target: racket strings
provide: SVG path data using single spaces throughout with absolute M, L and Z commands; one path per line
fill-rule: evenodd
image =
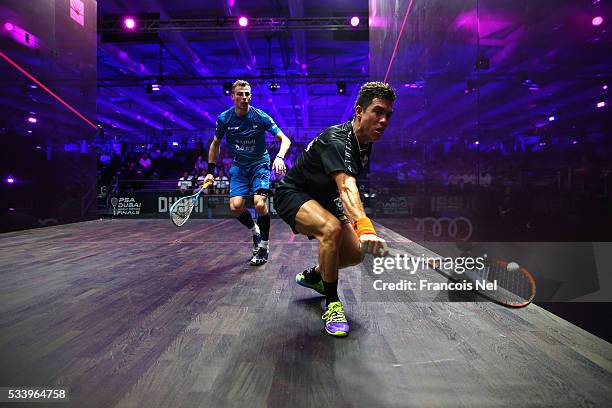
M 530 302 L 533 298 L 535 294 L 535 288 L 533 283 L 527 275 L 528 273 L 518 269 L 508 269 L 506 262 L 499 262 L 494 261 L 487 262 L 485 266 L 475 271 L 474 277 L 484 283 L 496 283 L 496 289 L 481 290 L 489 297 L 508 305 L 523 305 Z
M 177 205 L 172 208 L 171 212 L 171 216 L 172 220 L 176 225 L 180 226 L 184 224 L 187 220 L 191 214 L 195 206 L 194 199 L 183 199 L 182 202 L 177 203 Z
M 497 263 L 494 267 L 499 278 L 498 282 L 498 286 L 504 290 L 499 292 L 505 297 L 508 302 L 519 303 L 529 301 L 533 298 L 535 289 L 532 283 L 526 274 L 526 273 L 519 269 L 508 269 L 506 263 Z

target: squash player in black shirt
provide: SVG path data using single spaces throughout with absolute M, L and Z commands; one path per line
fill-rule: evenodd
M 353 120 L 330 127 L 311 142 L 279 185 L 274 196 L 274 205 L 277 212 L 295 233 L 300 233 L 319 241 L 319 264 L 299 274 L 295 278 L 297 284 L 313 289 L 326 296 L 326 308 L 322 318 L 325 322 L 325 330 L 333 336 L 342 337 L 348 335 L 349 327 L 337 291 L 339 269 L 360 263 L 366 253 L 381 256 L 387 255 L 388 251 L 385 241 L 377 236 L 371 221 L 366 216 L 360 197 L 356 179 L 369 161 L 372 143 L 380 139 L 387 126 L 393 111 L 393 103 L 396 97 L 395 90 L 387 84 L 379 82 L 369 82 L 362 85 L 355 104 Z

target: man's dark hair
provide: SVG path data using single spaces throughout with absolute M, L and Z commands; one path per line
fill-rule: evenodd
M 368 82 L 363 84 L 359 92 L 357 99 L 355 103 L 355 107 L 358 105 L 362 107 L 364 110 L 371 104 L 373 99 L 376 98 L 393 102 L 396 97 L 396 92 L 389 84 L 381 82 Z

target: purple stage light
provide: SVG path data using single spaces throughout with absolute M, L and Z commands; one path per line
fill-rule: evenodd
M 424 87 L 424 80 L 420 79 L 419 80 L 415 80 L 414 82 L 404 84 L 404 87 L 412 89 L 420 89 Z M 468 85 L 468 89 L 470 86 L 471 85 Z M 469 91 L 465 93 L 467 93 L 470 91 L 468 90 Z
M 136 22 L 134 18 L 130 17 L 126 17 L 124 20 L 124 27 L 129 30 L 131 30 L 135 29 L 136 26 Z
M 355 16 L 351 18 L 350 21 L 351 26 L 356 27 L 359 25 L 360 21 L 359 17 Z
M 556 119 L 556 117 L 554 116 L 550 116 L 549 118 L 548 116 L 548 121 L 551 122 L 555 121 Z
M 539 91 L 540 89 L 539 85 L 534 83 L 530 84 L 528 90 L 533 92 L 535 91 Z
M 607 90 L 608 89 L 608 85 L 603 85 L 602 88 L 603 90 Z
M 37 118 L 33 117 L 28 117 L 27 121 L 31 123 L 37 123 Z
M 245 27 L 248 26 L 249 22 L 247 17 L 242 16 L 242 17 L 239 18 L 238 23 L 241 27 Z
M 574 139 L 572 142 L 573 145 L 576 145 L 577 143 L 576 139 L 575 141 Z
M 476 145 L 479 145 L 480 142 L 477 140 L 473 143 Z
M 172 141 L 172 146 L 179 146 L 179 143 L 175 141 L 173 143 Z
M 602 17 L 601 16 L 597 16 L 592 19 L 592 25 L 595 26 L 600 26 L 603 22 L 604 21 Z
M 7 183 L 12 184 L 13 184 L 15 180 L 11 177 L 9 176 L 6 180 Z
M 602 108 L 606 106 L 606 102 L 605 101 L 601 101 L 596 104 L 597 108 Z
M 19 26 L 14 24 L 10 22 L 5 22 L 2 26 L 9 36 L 13 40 L 28 48 L 38 48 L 40 45 L 40 39 L 33 34 L 25 30 Z

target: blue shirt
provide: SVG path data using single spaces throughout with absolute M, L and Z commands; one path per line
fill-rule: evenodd
M 270 158 L 266 146 L 265 130 L 269 131 L 271 134 L 276 135 L 280 132 L 279 128 L 271 117 L 262 110 L 250 106 L 247 114 L 241 117 L 237 116 L 234 107 L 222 112 L 218 117 L 216 123 L 215 136 L 218 140 L 222 140 L 225 135 L 227 135 L 227 145 L 233 156 L 234 163 L 240 167 L 248 166 L 262 162 L 269 162 Z

